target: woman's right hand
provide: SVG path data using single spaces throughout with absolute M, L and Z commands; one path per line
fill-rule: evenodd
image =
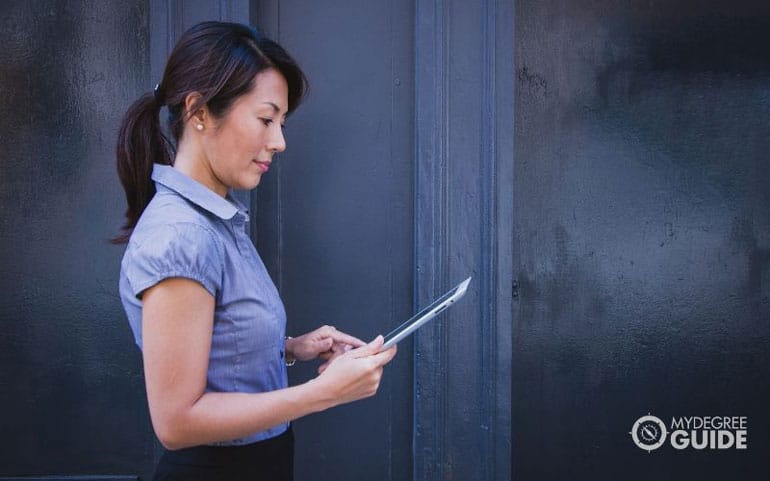
M 383 367 L 393 359 L 397 351 L 396 345 L 381 352 L 384 338 L 380 335 L 368 344 L 344 353 L 330 361 L 327 367 L 315 381 L 323 386 L 333 405 L 346 403 L 372 396 L 377 392 L 383 371 Z

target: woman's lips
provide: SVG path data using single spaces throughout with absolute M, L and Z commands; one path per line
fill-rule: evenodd
M 264 174 L 265 173 L 269 170 L 269 166 L 270 164 L 269 162 L 265 162 L 255 161 Z

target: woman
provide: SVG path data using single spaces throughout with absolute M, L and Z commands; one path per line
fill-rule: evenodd
M 285 312 L 277 291 L 247 234 L 248 212 L 228 193 L 232 189 L 254 189 L 269 169 L 274 154 L 286 148 L 282 130 L 286 116 L 299 105 L 306 87 L 305 76 L 283 48 L 244 25 L 208 21 L 191 28 L 182 36 L 168 59 L 163 78 L 153 93 L 145 94 L 130 107 L 122 123 L 117 146 L 118 172 L 128 200 L 124 233 L 115 241 L 128 243 L 121 267 L 120 294 L 138 346 L 142 349 L 148 400 L 154 430 L 165 448 L 154 479 L 217 480 L 240 479 L 292 479 L 293 439 L 289 422 L 302 416 L 375 394 L 384 366 L 395 356 L 395 348 L 381 352 L 382 336 L 367 344 L 328 325 L 296 338 L 285 337 Z M 286 364 L 318 358 L 327 360 L 319 369 L 319 376 L 302 385 L 287 387 Z M 162 105 L 169 110 L 168 131 L 175 142 L 169 142 L 162 132 L 158 118 Z

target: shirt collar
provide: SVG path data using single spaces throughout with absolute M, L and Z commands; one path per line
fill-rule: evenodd
M 161 185 L 175 192 L 187 200 L 225 220 L 231 219 L 240 211 L 248 217 L 248 212 L 244 205 L 228 193 L 227 198 L 223 198 L 211 190 L 171 166 L 158 164 L 153 164 L 152 180 Z

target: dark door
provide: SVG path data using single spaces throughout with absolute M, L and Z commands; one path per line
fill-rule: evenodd
M 512 231 L 513 8 L 509 2 L 375 1 L 259 1 L 253 13 L 254 22 L 292 51 L 310 74 L 311 96 L 288 125 L 288 149 L 256 194 L 258 244 L 286 302 L 293 333 L 327 321 L 367 339 L 398 325 L 416 309 L 469 275 L 475 278 L 465 299 L 399 347 L 398 359 L 388 369 L 378 397 L 296 422 L 298 479 L 446 480 L 504 480 L 510 478 L 510 367 Z M 313 375 L 311 367 L 293 370 L 292 379 L 299 382 Z

